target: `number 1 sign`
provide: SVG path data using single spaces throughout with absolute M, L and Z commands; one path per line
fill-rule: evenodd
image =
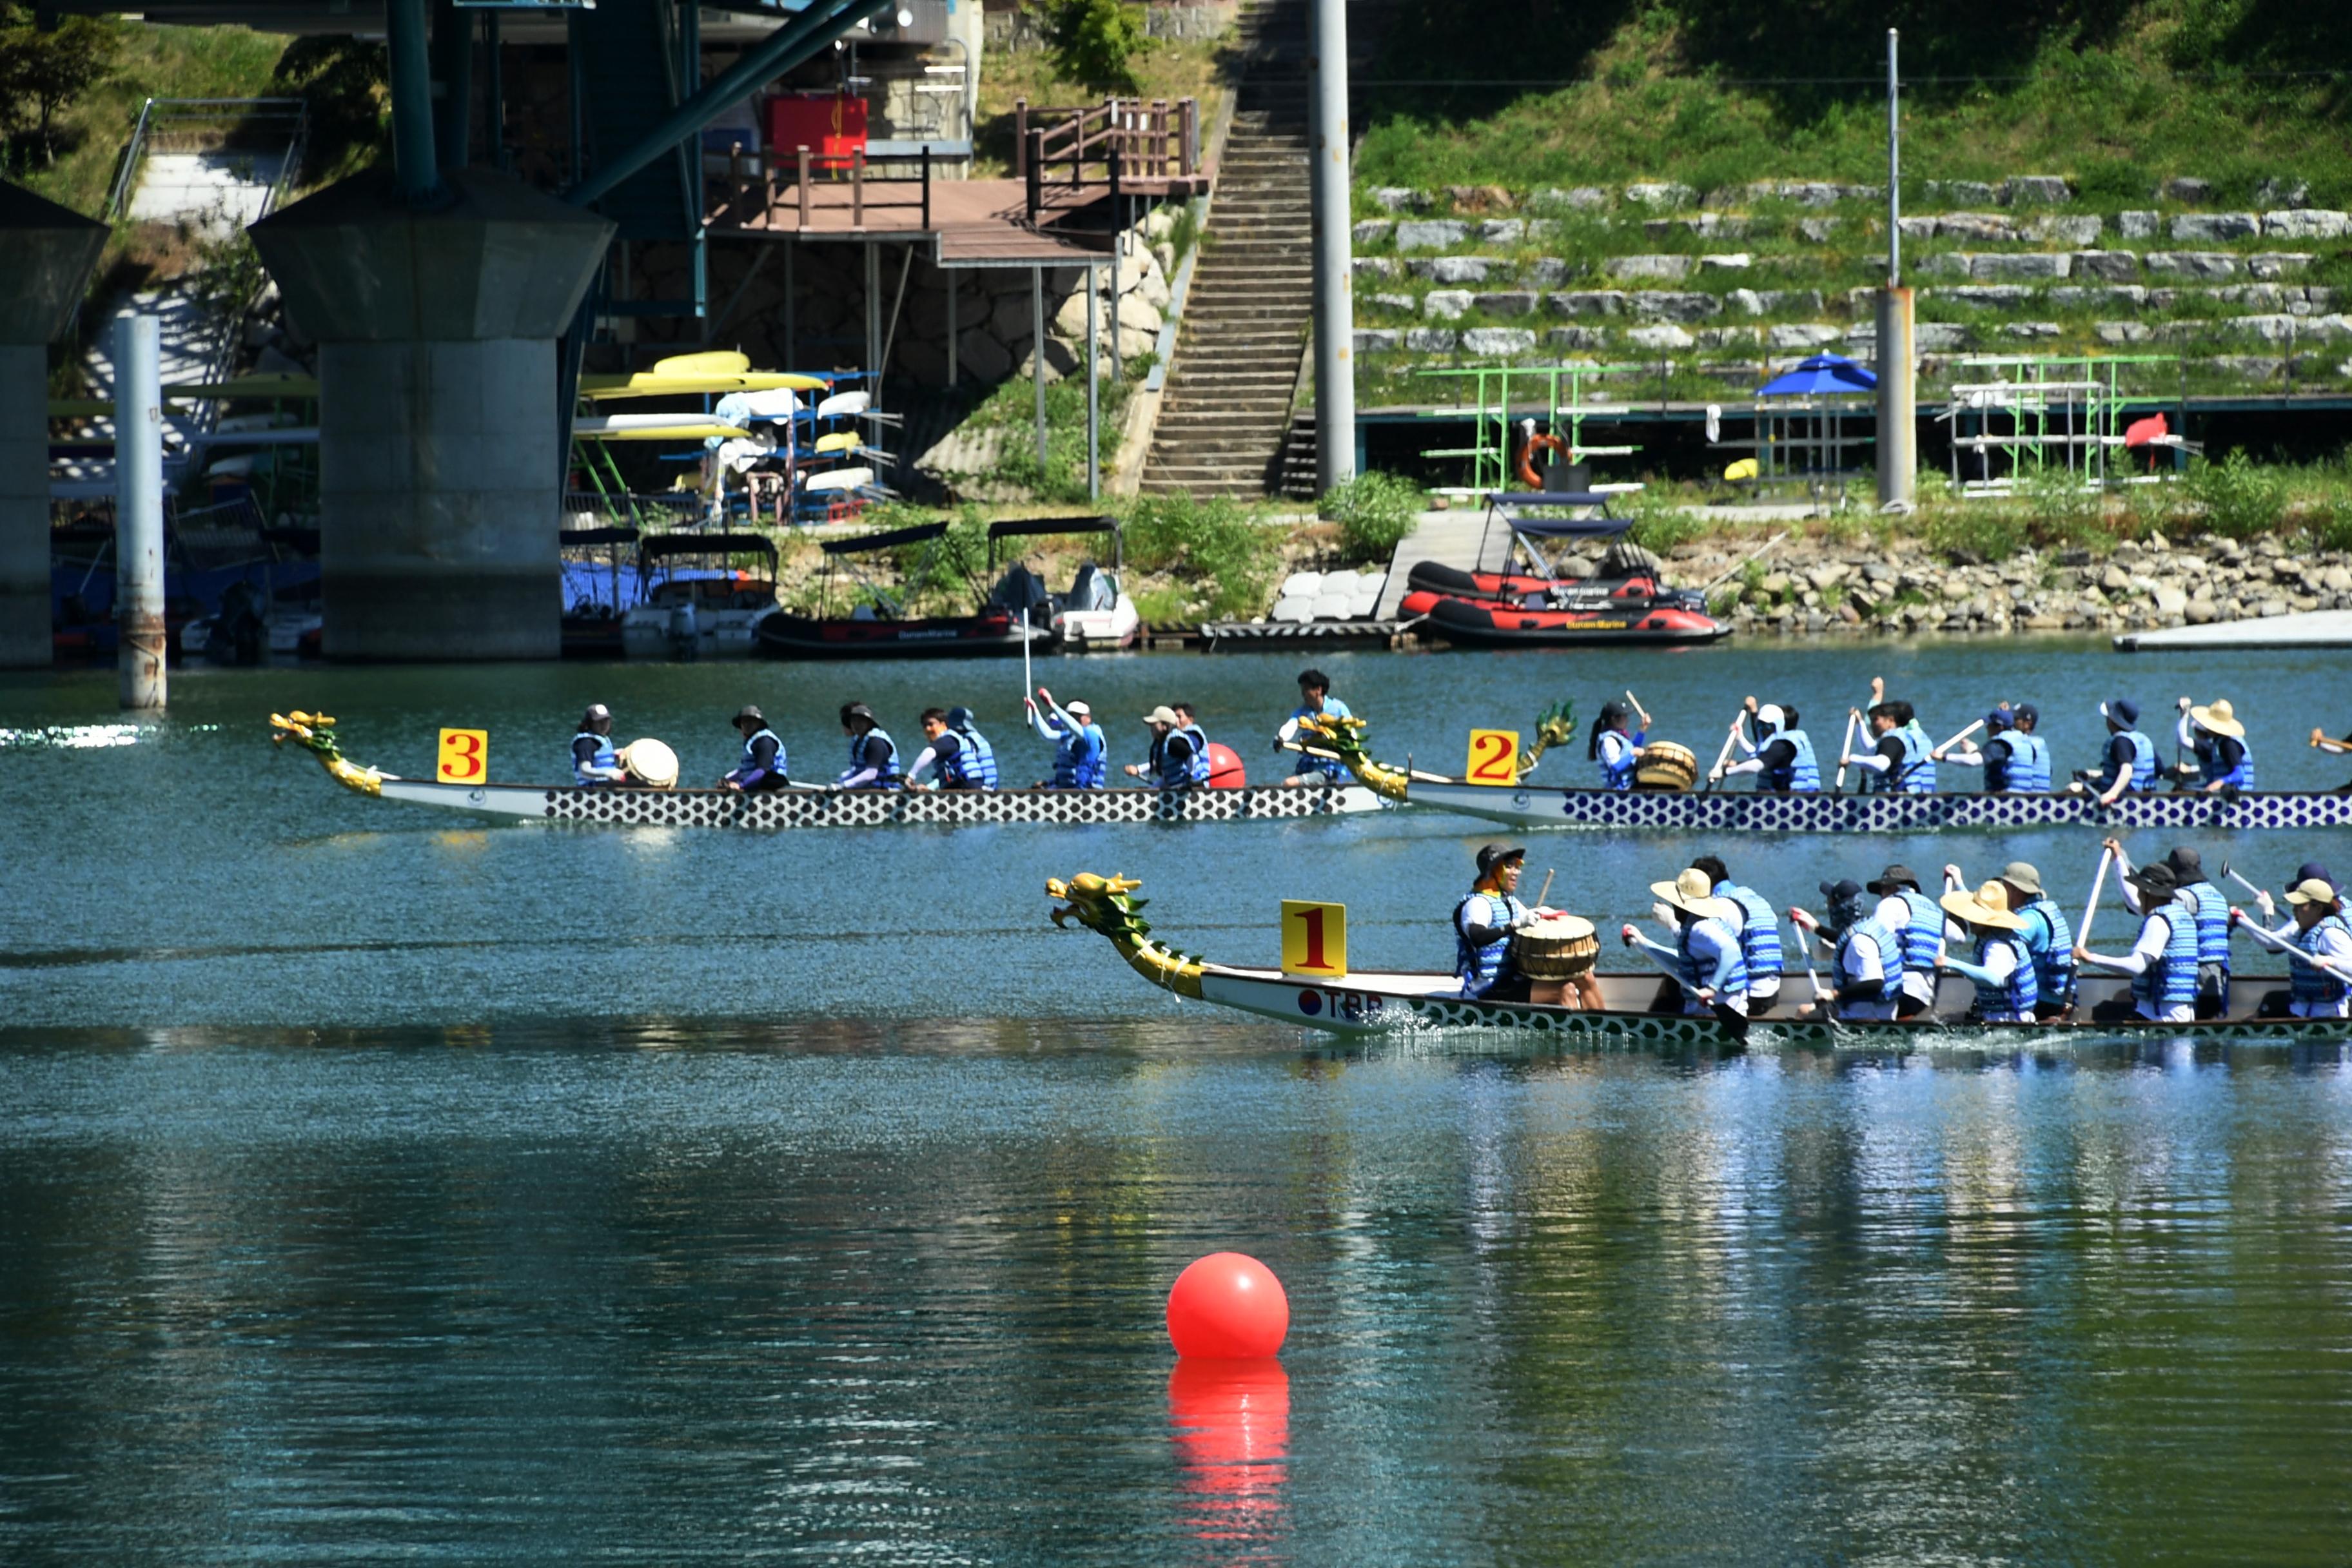
M 1330 979 L 1347 974 L 1346 908 L 1343 904 L 1282 900 L 1282 970 L 1286 973 Z
M 1509 787 L 1518 783 L 1519 732 L 1514 731 L 1475 729 L 1470 733 L 1465 781 L 1474 784 Z

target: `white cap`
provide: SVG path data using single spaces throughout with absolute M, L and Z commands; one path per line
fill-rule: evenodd
M 1776 704 L 1764 704 L 1757 710 L 1756 718 L 1759 724 L 1769 726 L 1775 730 L 1785 728 L 1786 721 L 1783 710 Z

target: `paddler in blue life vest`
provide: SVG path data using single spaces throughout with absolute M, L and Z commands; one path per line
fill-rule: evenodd
M 2137 893 L 2143 921 L 2131 952 L 2118 959 L 2090 952 L 2078 939 L 2074 951 L 2077 962 L 2131 975 L 2131 1012 L 2142 1020 L 2192 1023 L 2197 1016 L 2199 951 L 2194 906 L 2179 900 L 2178 884 L 2170 866 L 2158 862 L 2125 875 L 2125 880 Z M 2093 1010 L 2094 1020 L 2112 1021 L 2121 1010 L 2111 1004 Z
M 1937 997 L 1936 970 L 1947 938 L 1947 921 L 1937 901 L 1924 895 L 1915 872 L 1900 863 L 1886 866 L 1878 879 L 1868 883 L 1865 889 L 1878 900 L 1872 917 L 1897 940 L 1901 952 L 1901 975 L 1895 1016 L 1909 1018 L 1932 1008 Z
M 1519 973 L 1511 958 L 1512 935 L 1558 912 L 1549 908 L 1527 906 L 1516 894 L 1524 863 L 1525 848 L 1488 843 L 1476 853 L 1476 878 L 1472 890 L 1455 905 L 1452 919 L 1456 941 L 1456 973 L 1464 999 L 1524 1003 L 1530 997 L 1530 978 Z
M 1738 919 L 1734 921 L 1748 976 L 1748 994 L 1751 1005 L 1751 1016 L 1761 1016 L 1779 997 L 1784 968 L 1779 917 L 1773 905 L 1757 890 L 1733 882 L 1721 858 L 1703 855 L 1691 861 L 1691 868 L 1705 874 L 1711 881 L 1714 898 L 1738 910 Z
M 1825 902 L 1826 919 L 1817 918 L 1799 907 L 1790 910 L 1790 922 L 1820 942 L 1832 962 L 1831 975 L 1821 985 L 1814 1001 L 1800 1008 L 1800 1013 L 1823 1013 L 1841 1021 L 1893 1021 L 1902 997 L 1904 969 L 1900 931 L 1888 929 L 1873 911 L 1874 900 L 1860 883 L 1845 879 L 1817 884 Z
M 789 788 L 786 751 L 782 741 L 768 724 L 759 706 L 747 704 L 737 712 L 730 723 L 743 739 L 743 751 L 740 763 L 719 781 L 719 787 L 746 793 Z
M 2162 864 L 2172 873 L 2176 899 L 2192 911 L 2197 939 L 2196 1016 L 2200 1019 L 2220 1018 L 2226 1014 L 2231 967 L 2230 905 L 2220 889 L 2205 877 L 2199 850 L 2182 845 L 2172 849 Z M 2133 867 L 2119 839 L 2108 837 L 2102 846 L 2112 854 L 2124 904 L 2134 914 L 2143 913 L 2142 902 L 2128 875 Z
M 1623 924 L 1619 934 L 1627 947 L 1639 947 L 1650 961 L 1667 974 L 1671 986 L 1682 994 L 1681 1011 L 1687 1015 L 1713 1015 L 1719 1005 L 1745 1016 L 1748 1013 L 1750 979 L 1738 934 L 1739 905 L 1714 895 L 1712 879 L 1702 870 L 1688 868 L 1669 882 L 1652 883 L 1654 916 L 1674 933 L 1674 945 L 1663 944 L 1643 935 L 1633 924 Z M 1653 1010 L 1668 1011 L 1672 1005 L 1673 991 L 1664 992 Z
M 1841 757 L 1841 764 L 1859 767 L 1863 790 L 1879 793 L 1936 793 L 1937 774 L 1931 743 L 1919 723 L 1910 702 L 1890 699 L 1874 704 L 1866 711 L 1869 727 L 1875 739 L 1870 752 Z
M 1588 742 L 1588 756 L 1598 765 L 1602 788 L 1612 791 L 1631 791 L 1646 739 L 1648 714 L 1640 714 L 1641 729 L 1631 728 L 1635 711 L 1630 703 L 1611 699 L 1602 705 Z
M 598 702 L 586 709 L 571 745 L 572 769 L 576 784 L 584 786 L 626 784 L 627 775 L 611 739 L 613 718 L 609 708 Z
M 1299 706 L 1279 730 L 1274 744 L 1277 752 L 1297 742 L 1302 722 L 1311 719 L 1346 719 L 1353 717 L 1347 704 L 1330 696 L 1330 680 L 1321 670 L 1310 668 L 1297 677 L 1301 698 Z M 1339 781 L 1343 774 L 1343 764 L 1333 759 L 1314 756 L 1301 751 L 1292 773 L 1280 781 L 1286 786 Z
M 993 791 L 998 785 L 998 773 L 992 746 L 978 731 L 970 709 L 960 706 L 943 710 L 936 708 L 925 710 L 919 721 L 928 744 L 905 771 L 908 787 L 956 791 Z M 929 784 L 919 782 L 927 770 L 935 775 Z
M 1748 754 L 1746 760 L 1715 771 L 1713 782 L 1750 773 L 1757 774 L 1758 792 L 1810 793 L 1822 790 L 1821 768 L 1809 736 L 1801 726 L 1798 710 L 1792 705 L 1757 704 L 1751 696 L 1732 726 L 1732 735 Z M 1747 723 L 1752 716 L 1755 733 L 1752 742 L 1746 732 Z
M 1980 747 L 1967 739 L 1930 752 L 1931 759 L 1966 767 L 1982 767 L 1985 793 L 2047 793 L 2053 785 L 2048 744 L 2038 734 L 2038 710 L 2032 704 L 2003 702 L 1988 713 L 1984 721 L 1986 739 Z
M 893 739 L 879 726 L 872 710 L 863 702 L 852 702 L 842 706 L 839 718 L 845 733 L 849 737 L 848 766 L 835 780 L 831 788 L 896 788 L 901 784 L 901 772 Z
M 2267 889 L 2255 896 L 2273 942 L 2284 944 L 2290 963 L 2287 1016 L 2339 1018 L 2352 1016 L 2352 924 L 2347 922 L 2340 892 L 2324 874 L 2305 877 L 2284 893 L 2292 912 L 2290 920 L 2273 930 L 2266 923 L 2275 918 L 2275 907 Z M 2232 910 L 2233 920 L 2247 920 L 2243 910 Z M 2305 870 L 2320 871 L 2320 867 L 2305 866 Z
M 2075 772 L 2067 790 L 2071 794 L 2095 793 L 2103 805 L 2111 805 L 2127 792 L 2147 792 L 2154 788 L 2158 770 L 2158 755 L 2152 741 L 2138 730 L 2139 710 L 2131 700 L 2117 698 L 2099 705 L 2109 735 L 2098 766 Z
M 1173 709 L 1164 705 L 1153 709 L 1143 720 L 1153 737 L 1146 763 L 1123 765 L 1125 774 L 1141 779 L 1148 784 L 1164 789 L 1193 787 L 1206 783 L 1208 767 L 1204 748 L 1199 751 L 1183 729 L 1184 721 Z
M 1035 699 L 1026 700 L 1026 719 L 1034 731 L 1056 748 L 1053 779 L 1041 782 L 1038 787 L 1092 789 L 1103 787 L 1107 773 L 1107 742 L 1102 731 L 1092 720 L 1090 705 L 1080 700 L 1058 706 L 1047 689 L 1040 686 Z
M 2232 705 L 2226 700 L 2218 700 L 2209 705 L 2198 706 L 2187 696 L 2179 698 L 2176 729 L 2177 743 L 2192 753 L 2194 761 L 2175 768 L 2176 787 L 2210 793 L 2254 789 L 2254 769 L 2250 752 L 2244 742 L 2245 726 L 2235 719 Z
M 1177 732 L 1183 737 L 1192 752 L 1196 781 L 1204 784 L 1212 782 L 1216 767 L 1215 752 L 1201 724 L 1197 706 L 1189 700 L 1178 700 L 1170 705 L 1178 717 Z
M 2040 1022 L 2038 974 L 2025 939 L 2026 921 L 2011 908 L 2011 891 L 2002 880 L 1987 881 L 1973 894 L 1963 886 L 1944 892 L 1939 904 L 1974 947 L 1974 961 L 1954 957 L 1948 951 L 1938 956 L 1937 969 L 1957 973 L 1973 983 L 1976 994 L 1969 1016 L 1981 1024 L 2029 1024 Z

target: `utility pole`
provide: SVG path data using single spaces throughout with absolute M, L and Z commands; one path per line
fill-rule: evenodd
M 167 670 L 162 488 L 162 426 L 158 321 L 153 316 L 139 314 L 120 319 L 115 335 L 115 456 L 118 571 L 115 595 L 119 647 L 120 706 L 126 710 L 154 710 L 166 706 Z
M 1914 508 L 1916 489 L 1916 394 L 1914 363 L 1914 293 L 1901 283 L 1898 32 L 1887 30 L 1887 272 L 1876 308 L 1877 383 L 1877 494 L 1882 510 L 1908 512 Z
M 1315 0 L 1309 64 L 1313 126 L 1311 138 L 1318 491 L 1324 494 L 1355 476 L 1356 430 L 1352 349 L 1350 149 L 1348 117 L 1349 73 L 1345 0 Z

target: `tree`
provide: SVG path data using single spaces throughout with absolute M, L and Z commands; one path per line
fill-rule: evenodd
M 10 6 L 0 25 L 0 95 L 6 97 L 9 125 L 21 123 L 25 105 L 31 104 L 46 162 L 55 163 L 55 124 L 58 114 L 92 87 L 108 79 L 121 44 L 121 29 L 113 19 L 77 16 L 65 18 L 50 30 L 41 30 L 27 13 Z
M 1052 0 L 1046 11 L 1054 67 L 1059 75 L 1096 93 L 1131 93 L 1140 90 L 1133 68 L 1133 58 L 1145 43 L 1142 29 L 1120 0 Z

